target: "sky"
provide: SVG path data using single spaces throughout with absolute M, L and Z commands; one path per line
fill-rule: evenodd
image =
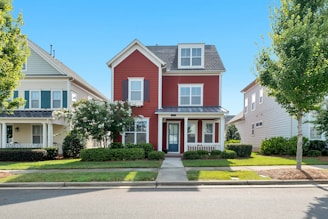
M 111 72 L 105 63 L 116 55 L 136 38 L 145 46 L 158 45 L 176 45 L 180 43 L 202 43 L 215 45 L 226 69 L 223 75 L 222 88 L 222 107 L 228 109 L 230 115 L 235 115 L 243 110 L 243 95 L 240 91 L 256 78 L 255 63 L 256 56 L 261 48 L 270 45 L 269 33 L 270 29 L 270 7 L 275 5 L 275 0 L 168 0 L 164 1 L 144 0 L 94 0 L 90 1 L 82 0 L 13 0 L 13 15 L 16 19 L 18 12 L 23 15 L 24 25 L 21 31 L 31 40 L 45 50 L 50 52 L 50 44 L 55 51 L 55 57 L 74 71 L 109 98 L 111 97 Z

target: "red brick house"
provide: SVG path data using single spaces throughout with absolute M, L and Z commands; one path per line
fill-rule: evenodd
M 170 153 L 183 153 L 187 151 L 200 149 L 209 151 L 214 149 L 223 150 L 224 146 L 224 132 L 225 122 L 224 118 L 228 111 L 221 107 L 221 92 L 222 74 L 225 69 L 215 46 L 201 43 L 183 44 L 172 46 L 144 46 L 139 40 L 135 40 L 107 63 L 112 72 L 112 100 L 128 100 L 133 107 L 133 114 L 135 118 L 135 124 L 128 128 L 121 136 L 122 143 L 137 143 L 145 142 L 153 144 L 158 151 L 166 150 Z

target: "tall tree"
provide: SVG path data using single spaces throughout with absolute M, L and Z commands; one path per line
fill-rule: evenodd
M 231 124 L 227 126 L 226 131 L 226 141 L 233 140 L 241 140 L 241 138 L 237 128 L 234 124 Z
M 271 18 L 271 24 L 272 32 L 270 35 L 272 42 L 272 46 L 261 50 L 256 59 L 256 66 L 258 73 L 258 78 L 261 85 L 268 88 L 268 94 L 274 97 L 279 104 L 292 116 L 298 120 L 298 135 L 296 160 L 297 160 L 296 168 L 301 170 L 302 154 L 302 130 L 303 116 L 315 109 L 317 105 L 321 103 L 328 92 L 328 18 L 327 14 L 328 0 L 281 0 L 280 7 L 276 7 L 273 12 Z
M 22 98 L 17 98 L 10 100 L 13 95 L 13 91 L 19 85 L 19 80 L 23 79 L 22 67 L 26 61 L 29 54 L 29 51 L 27 43 L 27 37 L 21 33 L 21 27 L 23 24 L 22 14 L 19 14 L 17 19 L 13 19 L 11 13 L 13 9 L 11 0 L 0 0 L 0 111 L 9 111 L 14 109 L 25 103 Z

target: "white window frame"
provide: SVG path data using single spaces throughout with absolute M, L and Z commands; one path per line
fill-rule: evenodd
M 138 105 L 142 106 L 144 101 L 144 78 L 128 78 L 128 102 L 132 105 Z M 140 100 L 132 100 L 132 97 L 131 92 L 133 92 L 131 84 L 133 83 L 131 82 L 140 82 L 141 85 L 140 94 L 141 92 L 140 96 L 141 94 Z
M 125 144 L 126 142 L 125 135 L 128 133 L 133 133 L 134 135 L 134 144 L 137 144 L 137 133 L 146 133 L 146 143 L 149 143 L 149 118 L 135 118 L 134 121 L 134 131 L 124 131 L 122 134 L 122 143 Z M 146 122 L 146 132 L 141 132 L 137 131 L 137 130 L 136 126 L 137 122 Z
M 244 103 L 244 113 L 247 114 L 248 112 L 248 102 L 249 102 L 247 97 L 246 96 Z
M 62 101 L 63 103 L 62 98 L 62 91 L 60 90 L 52 90 L 51 93 L 51 107 L 54 109 L 62 108 Z M 54 94 L 55 92 L 59 92 L 60 96 L 59 97 L 61 98 L 57 99 L 54 99 Z M 54 102 L 55 100 L 60 101 L 59 107 L 56 107 L 54 106 Z
M 32 139 L 32 144 L 43 144 L 43 129 L 41 125 L 37 124 L 32 124 L 32 131 L 31 129 L 32 135 L 31 133 Z M 39 127 L 40 129 L 40 137 L 39 135 L 40 139 L 40 143 L 35 143 L 34 140 L 34 136 L 39 136 L 34 134 L 36 133 L 32 132 L 34 131 L 34 127 Z
M 214 143 L 215 141 L 215 122 L 209 121 L 203 121 L 202 124 L 202 142 L 205 143 Z M 206 131 L 206 126 L 207 124 L 211 124 L 213 126 L 212 133 L 208 133 L 204 131 Z M 212 141 L 210 142 L 205 142 L 205 135 L 207 135 L 208 134 L 212 134 Z
M 190 143 L 197 143 L 198 141 L 198 121 L 188 121 L 188 127 L 189 129 L 189 125 L 195 125 L 195 132 L 193 133 L 189 133 L 188 128 L 187 131 L 187 142 Z M 195 136 L 195 140 L 194 142 L 190 142 L 189 139 L 189 134 L 194 134 Z
M 181 69 L 189 69 L 194 68 L 192 69 L 200 68 L 204 68 L 204 61 L 205 45 L 203 44 L 179 44 L 178 47 L 178 68 Z M 199 65 L 193 65 L 192 59 L 193 59 L 192 49 L 201 49 L 201 55 L 199 56 L 195 56 L 196 58 L 200 58 L 201 60 L 201 64 Z M 190 54 L 189 59 L 190 59 L 189 65 L 182 65 L 181 59 L 183 58 L 187 58 L 189 57 L 182 57 L 182 49 L 190 49 Z
M 259 104 L 262 104 L 263 102 L 263 89 L 262 87 L 259 91 Z
M 30 90 L 30 94 L 29 99 L 30 99 L 29 101 L 30 109 L 40 109 L 41 107 L 41 91 L 39 90 Z M 32 100 L 35 100 L 33 99 L 32 98 L 32 93 L 34 92 L 38 92 L 38 107 L 32 107 Z
M 203 84 L 179 84 L 178 87 L 178 105 L 181 106 L 203 106 Z M 181 101 L 181 88 L 190 88 L 190 92 L 189 96 L 190 104 L 182 104 Z M 196 88 L 200 88 L 201 92 L 200 97 L 200 103 L 198 104 L 192 104 L 192 96 L 191 92 L 192 88 Z
M 251 99 L 251 111 L 255 111 L 256 107 L 256 93 L 253 93 Z

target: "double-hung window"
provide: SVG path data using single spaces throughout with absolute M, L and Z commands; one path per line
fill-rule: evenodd
M 178 63 L 178 67 L 182 69 L 185 68 L 204 68 L 204 48 L 205 48 L 204 44 L 179 44 L 178 47 L 178 57 L 179 55 Z
M 259 104 L 262 104 L 263 102 L 263 89 L 262 87 L 259 91 Z
M 142 78 L 129 78 L 128 82 L 129 84 L 128 98 L 129 102 L 133 105 L 136 104 L 141 105 L 143 104 L 144 90 L 144 79 Z
M 251 111 L 254 111 L 255 110 L 256 100 L 256 94 L 254 94 L 256 93 L 252 94 L 251 105 Z
M 188 124 L 188 143 L 196 143 L 197 141 L 197 121 L 189 121 Z
M 246 114 L 248 111 L 248 98 L 245 98 L 244 105 L 244 113 Z
M 123 135 L 124 137 L 124 143 L 138 144 L 139 143 L 148 143 L 149 135 L 149 120 L 147 119 L 135 119 L 133 123 L 127 126 Z
M 179 87 L 179 106 L 202 106 L 203 104 L 203 85 L 201 84 L 180 84 Z
M 52 91 L 52 108 L 61 108 L 61 101 L 62 103 L 61 99 L 62 95 L 61 91 Z
M 203 142 L 206 143 L 213 143 L 214 141 L 215 131 L 215 127 L 213 122 L 206 122 L 204 123 L 203 124 Z
M 30 96 L 30 100 L 31 108 L 40 108 L 40 91 L 31 91 L 30 94 L 31 94 Z
M 38 144 L 42 143 L 42 129 L 40 125 L 33 125 L 32 128 L 32 143 L 34 144 Z

